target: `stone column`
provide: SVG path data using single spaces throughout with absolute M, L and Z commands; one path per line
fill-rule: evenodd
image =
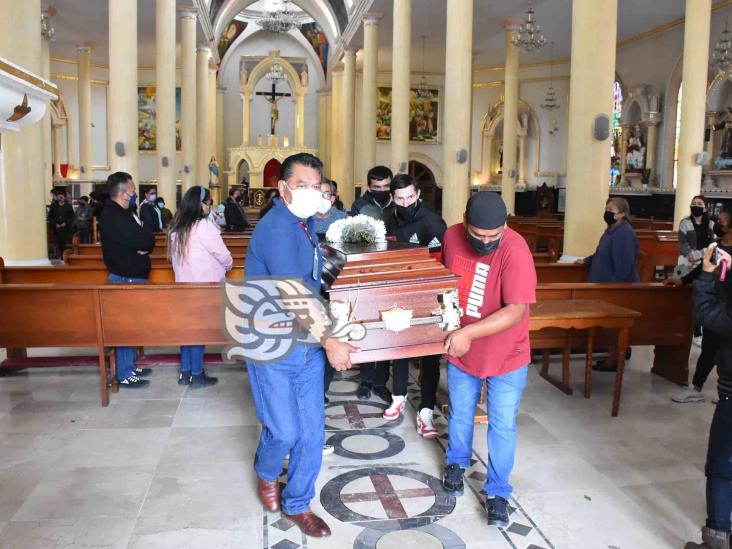
M 41 121 L 42 131 L 42 142 L 43 168 L 42 177 L 46 200 L 50 199 L 50 192 L 53 188 L 53 149 L 52 142 L 51 109 L 49 104 Z M 48 36 L 42 33 L 41 58 L 41 76 L 50 81 L 50 57 L 49 40 Z M 49 8 L 45 8 L 42 12 L 44 17 L 48 20 L 50 25 L 53 10 Z
M 196 158 L 197 176 L 194 185 L 202 185 L 208 187 L 209 179 L 209 172 L 208 165 L 210 161 L 209 150 L 209 136 L 208 131 L 209 107 L 208 92 L 209 88 L 208 79 L 208 68 L 209 64 L 210 50 L 208 46 L 198 46 L 196 50 L 197 77 L 196 103 L 197 152 Z
M 329 137 L 330 115 L 330 90 L 320 90 L 317 92 L 318 100 L 318 154 L 324 165 L 326 175 L 330 175 L 330 146 Z
M 111 172 L 124 171 L 130 173 L 136 181 L 139 176 L 138 167 L 138 100 L 137 96 L 138 70 L 137 60 L 138 56 L 137 23 L 137 0 L 108 0 L 109 24 L 109 91 L 110 101 L 108 133 L 112 146 L 112 156 L 110 160 Z M 117 149 L 119 143 L 124 149 L 124 155 L 121 157 Z
M 343 125 L 343 101 L 342 103 L 344 74 L 342 70 L 332 72 L 331 115 L 330 119 L 331 123 L 330 150 L 330 170 L 331 178 L 335 180 L 339 185 L 339 192 L 343 192 L 341 188 L 343 181 L 343 142 L 344 138 Z M 342 198 L 345 206 L 348 210 L 352 203 Z
M 517 161 L 516 157 L 518 136 L 519 72 L 519 49 L 512 42 L 513 37 L 517 35 L 517 25 L 511 22 L 504 22 L 506 53 L 504 85 L 503 150 L 503 160 L 501 186 L 503 199 L 510 215 L 515 214 L 515 185 L 517 174 Z
M 519 149 L 518 172 L 518 179 L 517 188 L 526 189 L 527 185 L 526 174 L 526 141 L 527 135 L 526 130 L 521 130 L 519 134 Z
M 91 89 L 90 56 L 91 48 L 87 46 L 77 47 L 78 57 L 78 99 L 79 121 L 79 162 L 80 170 L 79 179 L 85 182 L 80 184 L 80 191 L 82 195 L 88 195 L 92 190 L 91 180 L 92 176 L 92 108 Z
M 195 11 L 186 10 L 181 13 L 181 37 L 180 41 L 181 57 L 181 152 L 183 166 L 182 187 L 182 193 L 186 192 L 190 187 L 196 184 L 196 160 L 197 150 L 196 103 L 196 24 L 197 16 Z
M 165 199 L 167 207 L 173 212 L 177 210 L 176 197 L 176 125 L 175 112 L 176 88 L 176 0 L 156 0 L 156 132 L 158 194 Z
M 0 145 L 0 255 L 7 266 L 30 265 L 49 265 L 46 234 L 46 212 L 44 207 L 48 200 L 47 191 L 43 184 L 43 165 L 39 157 L 43 151 L 42 123 L 26 125 L 18 132 L 3 132 Z M 42 71 L 41 0 L 29 0 L 21 2 L 14 0 L 0 0 L 0 51 L 5 58 L 33 73 L 40 75 Z
M 251 92 L 247 91 L 242 91 L 240 95 L 242 99 L 242 146 L 245 146 L 249 145 L 250 139 L 250 118 L 251 96 Z
M 349 49 L 345 51 L 344 60 L 343 99 L 343 132 L 344 136 L 343 145 L 343 181 L 339 183 L 339 193 L 345 203 L 351 203 L 355 198 L 354 175 L 355 121 L 355 75 L 356 57 L 355 50 Z
M 409 156 L 409 120 L 411 53 L 411 28 L 412 0 L 393 0 L 392 73 L 392 106 L 391 129 L 391 168 L 394 173 L 407 171 Z M 451 11 L 448 7 L 448 16 Z
M 443 197 L 442 214 L 448 226 L 462 221 L 467 201 L 470 195 L 472 96 L 472 56 L 473 0 L 448 0 L 447 4 L 445 81 L 450 85 L 445 86 L 444 119 L 450 122 L 444 127 L 443 170 Z
M 693 196 L 700 193 L 701 185 L 702 166 L 696 164 L 696 155 L 704 150 L 704 135 L 707 79 L 710 34 L 711 0 L 686 0 L 682 78 L 683 78 L 683 100 L 681 106 L 678 165 L 678 177 L 674 213 L 674 230 L 678 230 L 681 219 L 688 215 L 688 206 Z
M 617 22 L 617 0 L 599 0 L 592 2 L 574 2 L 572 9 L 571 70 L 569 110 L 566 205 L 563 259 L 567 261 L 592 254 L 605 227 L 602 216 L 609 191 L 610 164 L 609 159 L 610 143 L 607 139 L 600 141 L 595 139 L 592 132 L 594 118 L 599 114 L 612 115 L 615 72 Z
M 719 113 L 715 112 L 708 112 L 707 115 L 706 128 L 709 128 L 710 135 L 709 136 L 709 141 L 705 142 L 705 151 L 708 155 L 706 166 L 704 168 L 707 175 L 704 182 L 705 187 L 709 184 L 713 184 L 709 172 L 715 169 L 714 161 L 715 157 L 715 143 L 716 131 L 714 127 Z
M 374 14 L 365 14 L 363 21 L 364 28 L 363 65 L 361 107 L 360 155 L 362 159 L 362 166 L 367 170 L 376 165 L 376 128 L 377 94 L 378 44 L 379 21 L 381 16 Z
M 208 73 L 208 141 L 209 157 L 215 156 L 220 163 L 221 161 L 218 157 L 217 148 L 217 66 L 210 63 Z
M 483 183 L 489 185 L 491 179 L 493 140 L 494 139 L 492 135 L 484 136 L 483 162 L 481 172 L 481 176 Z
M 62 144 L 62 136 L 61 131 L 64 125 L 60 123 L 52 123 L 53 137 L 53 163 L 54 167 L 53 174 L 53 181 L 58 182 L 63 180 L 63 178 L 60 167 L 63 161 Z
M 647 135 L 646 156 L 645 167 L 651 170 L 651 177 L 657 175 L 656 166 L 656 158 L 657 136 L 658 124 L 655 122 L 647 122 Z
M 303 92 L 295 93 L 296 107 L 295 134 L 295 143 L 296 147 L 303 148 L 305 147 L 305 130 L 304 126 L 305 110 L 305 101 L 306 91 L 301 91 Z
M 226 197 L 228 194 L 228 185 L 227 178 L 224 177 L 224 173 L 228 168 L 224 132 L 224 109 L 225 93 L 226 89 L 217 87 L 216 92 L 216 153 L 221 169 L 220 178 L 221 192 L 221 196 Z
M 624 125 L 620 127 L 622 129 L 620 137 L 620 170 L 622 178 L 621 179 L 621 185 L 624 184 L 624 176 L 627 166 L 626 167 L 627 157 L 627 139 L 633 125 Z

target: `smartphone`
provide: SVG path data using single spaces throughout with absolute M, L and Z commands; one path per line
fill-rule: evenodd
M 715 265 L 717 264 L 719 259 L 718 249 L 716 246 L 713 251 L 711 259 L 711 263 Z

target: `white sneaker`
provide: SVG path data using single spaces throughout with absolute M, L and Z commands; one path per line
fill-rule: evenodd
M 696 391 L 693 387 L 689 387 L 681 390 L 674 394 L 671 398 L 672 401 L 679 403 L 705 402 L 705 397 L 703 393 L 699 391 Z
M 332 445 L 324 444 L 323 447 L 322 455 L 325 456 L 330 455 L 334 453 L 334 448 Z
M 389 421 L 397 420 L 405 408 L 406 402 L 406 397 L 404 396 L 393 395 L 391 405 L 385 410 L 383 414 L 383 418 Z
M 697 337 L 693 337 L 692 341 L 693 345 L 698 346 L 696 347 L 701 347 L 702 341 L 702 336 L 695 336 Z
M 434 427 L 433 420 L 433 409 L 423 408 L 420 411 L 416 419 L 417 431 L 418 434 L 425 438 L 434 438 L 438 436 L 438 430 Z

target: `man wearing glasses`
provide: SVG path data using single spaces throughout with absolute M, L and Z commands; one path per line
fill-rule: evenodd
M 324 521 L 310 511 L 309 504 L 315 493 L 314 486 L 321 466 L 324 438 L 323 380 L 326 357 L 333 368 L 341 371 L 351 367 L 350 354 L 358 349 L 329 337 L 321 347 L 294 342 L 288 355 L 273 362 L 261 363 L 248 361 L 248 370 L 257 417 L 263 426 L 253 466 L 258 477 L 258 495 L 265 508 L 271 512 L 282 510 L 284 516 L 299 526 L 306 535 L 318 537 L 330 536 L 330 529 Z M 267 215 L 262 218 L 254 230 L 246 258 L 245 272 L 247 277 L 285 277 L 302 282 L 311 288 L 316 296 L 320 290 L 323 262 L 314 225 L 314 217 L 323 203 L 322 186 L 322 162 L 316 157 L 305 152 L 288 157 L 282 164 L 278 186 L 280 195 Z M 286 487 L 280 495 L 279 479 L 283 460 L 290 453 Z
M 344 219 L 348 216 L 347 212 L 340 210 L 335 207 L 337 196 L 336 191 L 331 180 L 324 178 L 320 186 L 322 197 L 320 205 L 317 212 L 314 217 L 314 221 L 315 231 L 319 238 L 323 238 L 331 224 L 340 219 Z

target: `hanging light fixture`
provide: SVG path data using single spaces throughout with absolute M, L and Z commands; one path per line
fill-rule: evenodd
M 526 18 L 523 24 L 519 27 L 518 34 L 512 38 L 513 45 L 520 48 L 526 53 L 530 53 L 540 50 L 546 43 L 546 39 L 541 33 L 541 27 L 535 23 L 535 13 L 530 5 L 526 14 Z
M 266 31 L 273 33 L 286 33 L 302 25 L 302 19 L 299 13 L 295 11 L 288 0 L 281 0 L 275 4 L 274 9 L 265 10 L 257 20 L 257 23 Z
M 55 30 L 52 25 L 50 18 L 51 14 L 47 10 L 41 11 L 41 33 L 42 37 L 51 42 L 55 41 Z
M 728 72 L 732 66 L 732 41 L 730 38 L 730 33 L 727 20 L 725 24 L 725 28 L 716 42 L 712 54 L 712 64 L 719 72 Z
M 284 71 L 282 67 L 279 63 L 275 63 L 266 74 L 265 77 L 269 80 L 275 83 L 285 78 Z
M 551 45 L 550 72 L 550 84 L 545 97 L 544 102 L 540 106 L 542 109 L 550 111 L 557 109 L 561 106 L 560 105 L 557 99 L 555 91 L 553 87 L 553 69 L 554 47 L 554 42 L 552 42 Z
M 421 37 L 422 41 L 422 72 L 416 94 L 417 99 L 428 99 L 431 95 L 426 79 L 424 65 L 425 39 L 424 35 Z

